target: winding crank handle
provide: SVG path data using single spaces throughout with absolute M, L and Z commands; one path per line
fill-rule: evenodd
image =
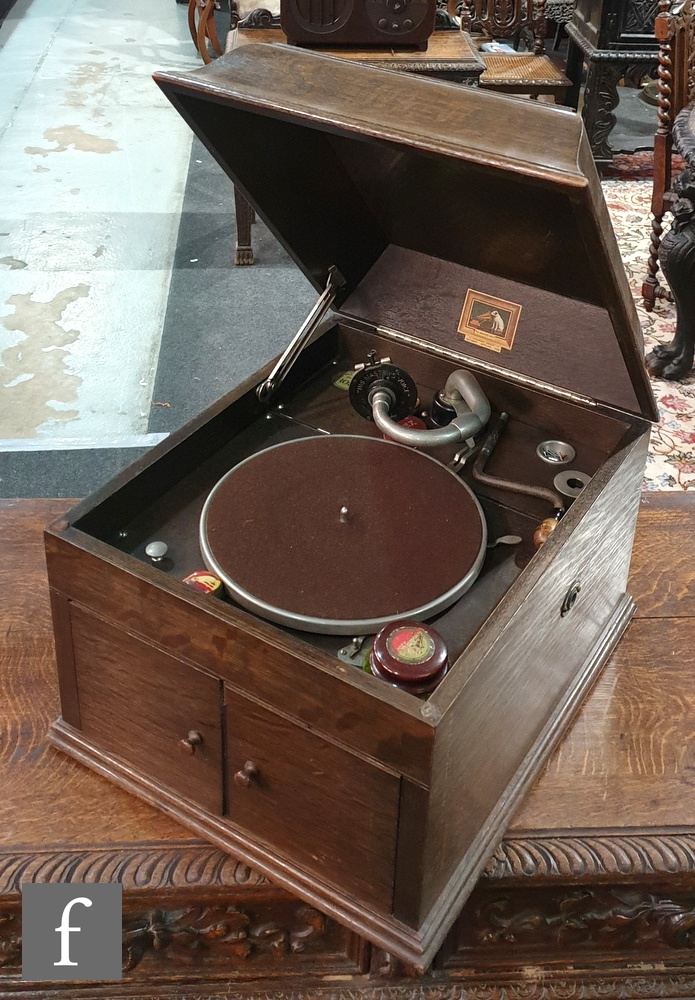
M 552 504 L 553 514 L 540 523 L 536 529 L 533 538 L 535 547 L 539 548 L 548 538 L 565 512 L 565 503 L 559 494 L 543 487 L 538 487 L 492 476 L 484 472 L 484 468 L 509 421 L 509 415 L 502 411 L 497 421 L 486 437 L 473 466 L 472 473 L 473 479 L 486 485 L 508 491 L 531 496 L 546 500 Z

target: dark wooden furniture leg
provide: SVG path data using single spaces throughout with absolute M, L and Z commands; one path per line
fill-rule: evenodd
M 667 210 L 671 185 L 671 160 L 673 144 L 672 127 L 673 81 L 673 63 L 667 22 L 663 29 L 660 23 L 667 11 L 663 11 L 656 21 L 655 29 L 660 40 L 658 79 L 657 109 L 658 125 L 654 140 L 653 186 L 651 207 L 652 217 L 647 274 L 641 290 L 646 311 L 651 312 L 657 298 L 670 298 L 670 294 L 660 283 L 658 277 L 660 244 L 663 231 L 663 218 Z M 665 0 L 661 0 L 660 7 L 665 5 Z
M 566 75 L 571 81 L 571 86 L 566 93 L 565 104 L 576 111 L 578 107 L 580 93 L 582 80 L 583 62 L 583 53 L 580 47 L 570 38 L 568 42 L 568 46 L 566 66 Z
M 617 88 L 618 82 L 624 74 L 624 65 L 593 60 L 590 59 L 584 96 L 584 106 L 582 114 L 590 141 L 593 155 L 597 163 L 610 163 L 613 157 L 613 151 L 609 143 L 608 138 L 616 123 L 616 118 L 613 112 L 619 101 Z
M 235 257 L 234 261 L 236 266 L 248 266 L 254 263 L 253 249 L 251 242 L 251 227 L 255 219 L 254 211 L 249 203 L 238 190 L 234 188 L 236 220 L 236 234 Z
M 674 219 L 671 229 L 662 240 L 659 250 L 659 261 L 664 275 L 670 287 L 676 307 L 676 332 L 671 344 L 658 346 L 647 356 L 647 367 L 651 374 L 667 379 L 679 380 L 687 377 L 692 369 L 695 343 L 695 170 L 689 168 L 677 178 L 675 185 L 676 199 L 672 207 Z

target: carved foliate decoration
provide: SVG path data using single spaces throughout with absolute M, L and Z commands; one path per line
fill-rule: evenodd
M 138 966 L 148 952 L 156 952 L 179 965 L 204 960 L 206 952 L 214 952 L 232 967 L 266 956 L 281 959 L 288 955 L 301 954 L 309 943 L 321 939 L 326 932 L 327 919 L 311 907 L 298 905 L 284 923 L 255 919 L 249 912 L 234 906 L 200 906 L 171 911 L 153 910 L 132 916 L 123 915 L 123 971 L 128 973 Z M 21 967 L 21 911 L 0 911 L 0 968 L 4 972 L 17 972 Z
M 623 30 L 629 33 L 643 33 L 651 35 L 653 32 L 654 22 L 658 9 L 658 0 L 630 0 L 627 9 L 625 22 Z
M 572 951 L 637 950 L 672 950 L 692 949 L 695 944 L 695 896 L 677 900 L 639 889 L 607 887 L 590 889 L 569 889 L 564 892 L 526 894 L 521 892 L 486 900 L 475 907 L 468 907 L 460 924 L 463 951 L 494 948 L 545 949 L 551 946 L 561 948 L 565 954 Z
M 461 18 L 461 26 L 464 31 L 484 34 L 492 38 L 508 38 L 513 36 L 527 28 L 532 31 L 534 52 L 539 53 L 543 50 L 543 39 L 545 35 L 545 0 L 458 0 L 457 13 Z
M 671 204 L 673 223 L 669 231 L 662 239 L 658 257 L 661 268 L 671 290 L 676 309 L 676 325 L 675 336 L 669 344 L 656 346 L 646 359 L 649 372 L 661 378 L 679 380 L 688 376 L 692 370 L 695 353 L 695 259 L 695 169 L 689 167 L 676 178 L 673 191 L 674 199 Z M 692 113 L 686 109 L 685 118 L 689 119 Z M 675 121 L 678 125 L 681 121 L 680 114 Z M 678 134 L 674 125 L 674 136 Z
M 599 161 L 611 161 L 613 154 L 613 150 L 609 143 L 608 138 L 616 123 L 617 119 L 613 112 L 619 101 L 617 86 L 618 82 L 625 72 L 625 63 L 597 63 L 594 72 L 589 74 L 584 96 L 584 105 L 582 113 L 588 133 L 591 137 L 591 145 L 594 158 Z
M 316 989 L 283 991 L 282 994 L 259 991 L 239 993 L 231 992 L 215 1000 L 321 1000 L 398 1000 L 655 1000 L 659 998 L 673 998 L 679 1000 L 693 995 L 693 974 L 663 973 L 652 976 L 611 976 L 566 978 L 544 977 L 542 981 L 534 981 L 528 977 L 508 976 L 501 982 L 475 982 L 467 979 L 465 984 L 424 984 L 410 983 L 394 986 L 335 989 L 324 992 Z M 156 1000 L 149 997 L 140 1000 Z
M 123 920 L 123 967 L 125 972 L 134 970 L 149 951 L 177 953 L 179 959 L 182 952 L 191 959 L 212 948 L 222 953 L 233 963 L 245 962 L 254 957 L 267 954 L 280 958 L 290 953 L 302 953 L 309 942 L 322 936 L 326 926 L 326 918 L 310 907 L 301 906 L 295 911 L 292 926 L 285 927 L 270 921 L 262 922 L 255 920 L 244 910 L 235 906 L 199 906 L 173 911 L 155 910 Z
M 21 916 L 19 912 L 5 911 L 0 911 L 0 969 L 7 971 L 18 969 L 21 964 Z
M 682 29 L 684 33 L 686 41 L 687 63 L 687 98 L 689 102 L 695 99 L 695 10 L 692 3 L 683 4 L 683 24 Z

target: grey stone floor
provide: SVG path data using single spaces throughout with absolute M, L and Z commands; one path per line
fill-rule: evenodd
M 280 352 L 293 336 L 315 300 L 315 292 L 260 220 L 254 225 L 255 266 L 240 269 L 233 265 L 234 239 L 234 203 L 230 181 L 206 150 L 194 139 L 154 383 L 148 433 L 173 432 Z M 145 449 L 132 447 L 0 452 L 0 496 L 83 496 L 99 487 L 141 455 Z
M 194 140 L 184 200 L 153 396 L 153 402 L 169 402 L 169 407 L 153 405 L 148 431 L 172 431 L 253 373 L 288 344 L 316 299 L 315 291 L 259 219 L 252 229 L 256 263 L 250 267 L 233 266 L 235 226 L 233 193 L 229 179 L 198 141 Z

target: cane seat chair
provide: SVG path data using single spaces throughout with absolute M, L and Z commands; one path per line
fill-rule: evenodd
M 557 103 L 563 103 L 570 82 L 563 72 L 545 53 L 545 0 L 462 0 L 459 9 L 462 29 L 476 36 L 479 44 L 486 40 L 512 38 L 517 45 L 520 37 L 525 40 L 528 51 L 500 54 L 481 51 L 485 69 L 478 82 L 481 87 L 504 93 L 526 95 L 536 98 L 541 94 L 551 94 Z

